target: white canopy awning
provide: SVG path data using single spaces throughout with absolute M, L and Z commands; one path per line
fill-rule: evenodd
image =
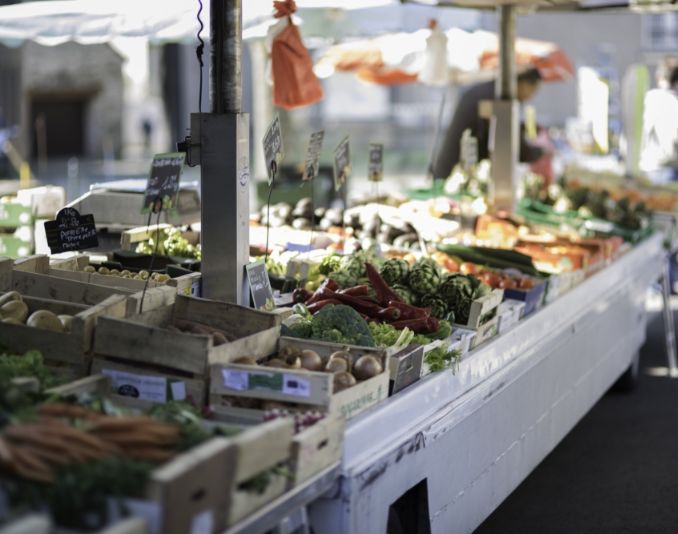
M 108 42 L 118 37 L 144 37 L 153 42 L 190 42 L 194 40 L 199 27 L 196 17 L 199 5 L 197 0 L 53 0 L 21 3 L 0 7 L 0 43 L 10 46 L 18 46 L 26 41 L 33 41 L 45 46 L 52 46 L 72 41 L 84 44 L 94 44 Z M 399 3 L 395 0 L 296 0 L 299 10 L 321 8 L 362 9 Z M 243 0 L 243 27 L 247 28 L 270 19 L 273 10 L 271 0 Z M 206 39 L 209 35 L 209 0 L 203 0 L 204 7 L 201 17 L 205 27 L 201 34 Z

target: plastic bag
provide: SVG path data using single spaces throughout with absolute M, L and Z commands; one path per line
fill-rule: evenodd
M 289 109 L 310 105 L 319 101 L 324 97 L 321 85 L 313 71 L 313 64 L 307 49 L 304 45 L 298 27 L 291 21 L 291 14 L 296 8 L 293 1 L 274 3 L 277 12 L 276 16 L 283 15 L 288 17 L 288 25 L 273 38 L 271 49 L 271 59 L 273 86 L 273 102 L 276 106 Z

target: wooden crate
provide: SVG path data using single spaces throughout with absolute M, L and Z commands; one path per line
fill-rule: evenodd
M 244 412 L 239 408 L 231 408 L 228 397 L 238 397 L 295 404 L 306 409 L 313 407 L 332 414 L 339 414 L 349 419 L 384 399 L 388 396 L 389 376 L 389 357 L 387 351 L 381 349 L 341 345 L 332 343 L 281 337 L 278 346 L 261 346 L 259 352 L 249 354 L 258 359 L 264 359 L 286 347 L 315 350 L 324 361 L 334 352 L 340 350 L 348 350 L 355 360 L 365 354 L 371 354 L 381 359 L 385 371 L 378 375 L 337 393 L 333 392 L 333 377 L 332 373 L 234 364 L 219 364 L 211 366 L 210 404 L 213 409 L 244 416 L 252 415 L 252 409 Z
M 389 355 L 390 389 L 389 394 L 392 395 L 402 390 L 418 380 L 421 376 L 425 351 L 424 346 L 416 345 L 411 345 Z
M 146 281 L 101 274 L 97 272 L 93 273 L 84 272 L 84 268 L 90 265 L 89 256 L 85 255 L 80 255 L 68 259 L 50 262 L 48 271 L 43 273 L 44 267 L 40 267 L 42 274 L 47 274 L 51 276 L 103 286 L 117 288 L 121 291 L 132 292 L 142 291 L 146 285 Z M 149 288 L 164 286 L 174 287 L 178 294 L 187 295 L 198 294 L 201 280 L 201 272 L 192 272 L 170 279 L 165 283 L 159 283 L 150 279 L 147 286 Z
M 291 445 L 290 463 L 291 477 L 289 481 L 290 486 L 297 486 L 310 478 L 324 469 L 338 462 L 341 457 L 345 425 L 345 418 L 337 416 L 328 416 L 293 437 Z
M 162 381 L 166 382 L 169 393 L 184 392 L 197 405 L 204 405 L 210 363 L 227 363 L 240 356 L 255 353 L 262 347 L 276 347 L 282 320 L 289 312 L 277 313 L 267 313 L 232 304 L 178 295 L 173 306 L 164 306 L 125 318 L 102 318 L 98 324 L 94 341 L 94 352 L 97 357 L 94 361 L 93 372 L 106 372 L 121 387 L 126 379 L 129 385 L 136 388 L 145 381 L 149 394 L 137 399 L 143 402 L 163 402 L 158 396 Z M 191 334 L 166 329 L 178 321 L 188 320 L 206 325 L 240 337 L 220 346 L 214 346 L 212 336 Z M 131 395 L 135 394 L 133 389 L 124 388 Z M 133 397 L 119 400 L 130 401 Z M 164 400 L 172 398 L 168 394 Z
M 132 313 L 140 308 L 142 291 L 138 288 L 122 287 L 128 282 L 140 282 L 121 278 L 123 284 L 110 286 L 89 282 L 83 279 L 70 279 L 68 275 L 73 274 L 77 278 L 85 273 L 69 273 L 69 271 L 50 268 L 48 256 L 34 256 L 23 260 L 0 260 L 0 291 L 15 290 L 23 294 L 38 297 L 90 305 L 98 304 L 112 295 L 123 295 L 128 297 L 128 313 Z M 175 288 L 159 286 L 149 289 L 144 296 L 144 308 L 149 309 L 164 304 L 171 304 L 174 299 Z M 65 277 L 52 273 L 66 273 Z
M 523 301 L 509 299 L 504 301 L 503 301 L 499 308 L 498 315 L 499 319 L 498 328 L 498 334 L 501 334 L 507 331 L 517 324 L 524 315 L 526 305 Z
M 123 295 L 112 295 L 99 304 L 92 306 L 22 295 L 23 301 L 28 305 L 29 314 L 39 309 L 49 310 L 56 314 L 66 314 L 73 315 L 71 332 L 55 332 L 22 325 L 17 325 L 0 322 L 0 338 L 4 347 L 16 353 L 23 353 L 30 350 L 37 350 L 41 352 L 46 363 L 66 364 L 71 369 L 75 370 L 75 374 L 81 376 L 87 373 L 93 341 L 95 323 L 101 316 L 124 317 L 127 310 L 127 302 Z
M 476 330 L 476 336 L 472 338 L 470 348 L 473 349 L 496 336 L 498 333 L 499 317 L 495 316 L 494 318 L 484 324 Z
M 504 289 L 493 289 L 489 294 L 473 301 L 470 309 L 468 322 L 464 324 L 456 323 L 454 324 L 461 328 L 471 329 L 475 330 L 480 328 L 484 323 L 496 316 L 496 312 L 499 305 L 503 299 Z

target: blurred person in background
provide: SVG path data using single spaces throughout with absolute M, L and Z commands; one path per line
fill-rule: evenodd
M 460 162 L 460 143 L 464 130 L 469 129 L 471 133 L 478 141 L 478 160 L 487 159 L 489 155 L 489 140 L 490 120 L 480 117 L 479 110 L 479 105 L 482 101 L 495 99 L 495 81 L 489 81 L 471 86 L 461 95 L 451 122 L 444 139 L 438 150 L 432 169 L 434 178 L 447 178 L 456 164 Z M 530 69 L 518 75 L 517 86 L 517 100 L 522 103 L 534 97 L 540 87 L 542 79 L 538 69 Z M 544 149 L 531 143 L 526 138 L 524 129 L 521 125 L 520 146 L 520 162 L 532 163 L 540 159 L 544 154 Z
M 678 181 L 678 57 L 665 62 L 663 66 L 658 69 L 658 87 L 647 92 L 644 103 L 643 126 L 643 138 L 641 151 L 640 168 L 648 174 L 652 180 L 659 183 L 671 181 Z

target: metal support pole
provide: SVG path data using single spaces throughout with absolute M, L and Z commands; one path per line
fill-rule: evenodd
M 221 114 L 229 112 L 236 113 L 241 111 L 242 88 L 241 77 L 242 35 L 242 19 L 241 0 L 210 0 L 211 12 L 210 29 L 211 51 L 210 96 L 212 113 Z
M 493 203 L 495 208 L 511 210 L 515 207 L 517 183 L 517 165 L 519 149 L 519 118 L 518 103 L 516 98 L 515 33 L 516 18 L 514 5 L 502 5 L 497 8 L 499 23 L 499 70 L 496 82 L 496 99 L 493 104 L 493 115 L 490 134 L 492 157 L 492 172 L 494 187 L 494 196 Z
M 511 5 L 500 5 L 497 9 L 499 20 L 499 70 L 496 85 L 496 94 L 497 100 L 511 100 L 516 98 L 516 79 L 515 46 L 516 35 L 515 28 L 516 24 L 515 11 L 515 7 Z
M 243 269 L 249 260 L 249 192 L 250 182 L 249 159 L 249 116 L 241 112 L 241 25 L 241 0 L 211 0 L 210 38 L 211 52 L 210 84 L 211 114 L 193 114 L 191 118 L 191 135 L 199 146 L 201 173 L 201 187 L 202 295 L 207 298 L 249 304 L 249 298 Z

